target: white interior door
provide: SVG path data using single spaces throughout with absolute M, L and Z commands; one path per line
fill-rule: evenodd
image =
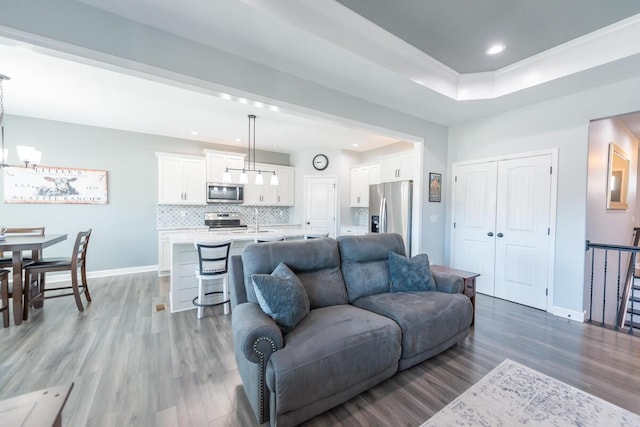
M 500 161 L 498 167 L 496 231 L 495 296 L 504 299 L 540 309 L 547 310 L 548 262 L 549 257 L 551 189 L 551 155 L 531 157 Z
M 480 275 L 476 280 L 476 288 L 477 292 L 494 296 L 494 277 L 496 200 L 497 162 L 488 162 L 479 164 L 456 166 L 454 170 L 453 211 L 453 219 L 454 223 L 452 233 L 453 239 L 452 266 L 458 269 L 479 273 Z
M 304 198 L 304 226 L 306 230 L 314 232 L 328 232 L 330 237 L 336 237 L 336 181 L 335 177 L 313 177 L 309 176 L 305 177 Z

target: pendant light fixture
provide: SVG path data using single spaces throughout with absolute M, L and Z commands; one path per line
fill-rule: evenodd
M 4 125 L 4 99 L 3 82 L 11 79 L 7 76 L 0 73 L 0 136 L 1 140 L 0 159 L 0 168 L 9 167 L 22 167 L 20 166 L 15 166 L 8 164 L 8 150 L 5 146 Z M 40 161 L 42 153 L 29 146 L 16 146 L 16 148 L 20 161 L 24 163 L 24 167 L 31 167 L 35 168 Z
M 276 186 L 280 184 L 275 170 L 256 169 L 255 150 L 255 126 L 256 116 L 252 114 L 247 116 L 249 120 L 248 127 L 248 149 L 245 166 L 241 169 L 237 168 L 226 168 L 223 174 L 223 182 L 231 182 L 231 176 L 230 171 L 241 171 L 239 182 L 242 184 L 248 184 L 248 172 L 255 172 L 255 185 L 264 185 L 264 178 L 263 173 L 268 173 L 272 174 L 270 181 L 270 185 Z

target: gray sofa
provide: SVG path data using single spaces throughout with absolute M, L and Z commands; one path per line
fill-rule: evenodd
M 273 426 L 287 426 L 296 425 L 348 400 L 393 375 L 438 354 L 466 337 L 472 320 L 472 304 L 464 294 L 462 279 L 456 276 L 433 273 L 438 291 L 390 292 L 389 251 L 405 255 L 403 240 L 398 234 L 372 234 L 363 236 L 342 236 L 335 240 L 331 238 L 253 244 L 246 247 L 241 256 L 232 256 L 230 263 L 230 278 L 235 356 L 246 394 L 258 421 Z M 260 309 L 251 278 L 252 274 L 271 274 L 282 261 L 296 274 L 309 298 L 310 311 L 291 332 L 284 335 L 274 321 Z

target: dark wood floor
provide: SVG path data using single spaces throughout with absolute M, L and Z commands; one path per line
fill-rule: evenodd
M 75 426 L 255 426 L 235 367 L 229 316 L 210 314 L 198 322 L 193 311 L 174 314 L 154 311 L 155 304 L 167 303 L 168 281 L 147 273 L 90 280 L 93 302 L 83 313 L 77 312 L 72 298 L 51 299 L 25 323 L 0 331 L 0 399 L 71 381 L 76 382 L 63 413 L 64 425 Z M 399 374 L 346 403 L 307 422 L 305 426 L 418 426 L 477 381 L 507 357 L 634 412 L 640 413 L 640 338 L 558 318 L 543 312 L 479 295 L 476 324 L 470 336 L 462 343 L 434 358 Z

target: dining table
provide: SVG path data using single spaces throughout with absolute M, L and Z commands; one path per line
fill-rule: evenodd
M 38 261 L 43 249 L 63 241 L 67 239 L 67 234 L 46 234 L 44 235 L 7 235 L 2 239 L 0 239 L 0 253 L 5 252 L 12 252 L 13 298 L 13 309 L 14 323 L 19 326 L 23 321 L 24 310 L 29 309 L 23 305 L 23 288 L 22 284 L 23 280 L 22 270 L 23 266 L 23 251 L 31 251 L 33 261 Z M 26 293 L 29 290 L 25 289 Z

